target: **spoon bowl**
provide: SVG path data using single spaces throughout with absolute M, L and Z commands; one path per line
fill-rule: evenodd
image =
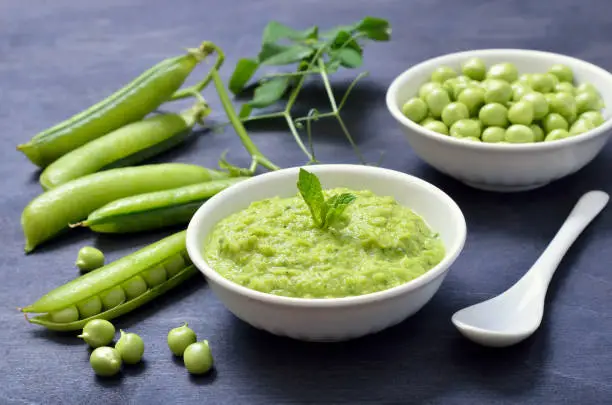
M 600 191 L 590 191 L 581 197 L 564 223 L 546 249 L 526 274 L 513 286 L 501 294 L 488 300 L 465 308 L 455 313 L 452 317 L 452 322 L 463 336 L 481 345 L 492 347 L 505 347 L 518 343 L 532 335 L 539 327 L 543 318 L 545 297 L 549 283 L 559 263 L 569 248 L 579 235 L 607 204 L 609 197 L 607 193 Z

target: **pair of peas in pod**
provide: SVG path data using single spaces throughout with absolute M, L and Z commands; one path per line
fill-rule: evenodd
M 90 365 L 96 374 L 103 377 L 108 377 L 118 374 L 123 364 L 135 364 L 141 361 L 144 351 L 144 342 L 136 333 L 126 333 L 121 330 L 121 336 L 114 348 L 108 346 L 115 337 L 115 326 L 107 320 L 97 319 L 91 321 L 86 324 L 80 337 L 94 349 L 90 356 Z M 199 342 L 195 333 L 186 323 L 182 326 L 173 329 L 168 333 L 167 342 L 170 349 L 174 355 L 183 357 L 185 366 L 191 374 L 203 374 L 209 371 L 213 365 L 213 359 L 209 345 L 206 340 Z
M 452 68 L 441 66 L 432 73 L 431 80 L 420 88 L 418 96 L 405 103 L 402 110 L 409 119 L 437 132 L 451 135 L 469 140 L 480 141 L 480 135 L 485 142 L 516 142 L 551 141 L 586 132 L 601 124 L 604 119 L 598 111 L 601 107 L 601 99 L 596 89 L 591 84 L 583 84 L 577 88 L 573 88 L 573 71 L 565 65 L 553 65 L 546 74 L 526 74 L 519 77 L 517 68 L 508 62 L 492 65 L 488 72 L 483 61 L 473 57 L 462 65 L 463 76 L 458 77 Z M 578 112 L 580 118 L 569 129 L 568 122 L 574 121 Z M 479 119 L 468 119 L 476 115 Z M 452 96 L 457 102 L 450 102 Z M 533 121 L 540 120 L 540 126 Z M 482 126 L 488 127 L 482 132 Z M 432 117 L 439 117 L 440 122 Z

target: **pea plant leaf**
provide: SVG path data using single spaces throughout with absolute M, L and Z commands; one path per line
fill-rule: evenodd
M 316 227 L 323 227 L 327 212 L 326 211 L 326 204 L 322 188 L 319 180 L 317 176 L 301 168 L 300 168 L 297 185 L 297 187 L 301 195 L 309 209 Z
M 259 64 L 256 60 L 247 58 L 241 58 L 237 63 L 233 73 L 229 81 L 229 88 L 232 93 L 237 94 L 243 90 L 245 86 L 255 73 L 259 66 Z
M 334 59 L 337 59 L 341 65 L 347 68 L 356 68 L 362 65 L 363 61 L 361 53 L 352 48 L 342 48 L 334 52 L 330 52 L 330 56 Z
M 388 21 L 380 18 L 374 17 L 366 17 L 356 25 L 356 30 L 366 35 L 366 37 L 372 40 L 379 41 L 388 41 L 390 38 L 391 30 L 390 25 Z
M 353 35 L 347 31 L 338 31 L 336 35 L 331 42 L 331 49 L 339 49 L 347 47 L 355 50 L 361 53 L 362 49 L 361 47 L 353 37 Z
M 316 26 L 310 27 L 304 30 L 296 30 L 281 23 L 276 21 L 271 21 L 264 29 L 262 41 L 263 44 L 275 43 L 283 39 L 286 39 L 294 41 L 303 41 L 309 39 L 316 39 L 318 36 L 318 27 Z
M 313 48 L 307 46 L 301 45 L 292 45 L 281 50 L 275 53 L 270 55 L 264 54 L 264 57 L 262 59 L 261 52 L 259 60 L 261 64 L 268 65 L 283 65 L 292 64 L 300 61 L 303 59 L 313 55 L 315 51 Z
M 243 104 L 239 112 L 239 117 L 240 119 L 244 119 L 250 116 L 251 112 L 252 112 L 253 108 L 249 103 L 244 103 L 246 104 Z
M 263 108 L 273 104 L 282 98 L 282 97 L 289 85 L 290 81 L 290 77 L 277 77 L 266 81 L 259 85 L 255 90 L 253 99 L 247 104 L 253 108 Z
M 326 202 L 327 210 L 324 222 L 324 227 L 328 227 L 334 224 L 341 216 L 348 206 L 354 202 L 357 198 L 354 194 L 348 193 L 342 193 L 342 194 L 331 196 Z

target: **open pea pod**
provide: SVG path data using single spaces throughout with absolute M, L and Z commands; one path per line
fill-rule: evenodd
M 38 324 L 53 330 L 65 331 L 81 329 L 89 320 L 96 319 L 110 320 L 133 310 L 170 290 L 198 272 L 190 262 L 186 253 L 185 238 L 186 231 L 181 231 L 71 281 L 51 291 L 32 304 L 20 309 L 25 313 L 37 313 L 42 315 L 27 319 L 32 323 Z M 137 276 L 146 280 L 146 288 L 136 296 L 126 295 L 122 288 Z M 98 313 L 88 312 L 85 318 L 76 308 L 100 296 L 105 303 Z M 120 291 L 122 299 L 111 303 L 103 298 L 111 291 Z M 72 318 L 55 316 L 61 312 L 75 314 Z

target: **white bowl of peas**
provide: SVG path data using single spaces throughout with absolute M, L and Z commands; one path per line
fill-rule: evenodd
M 436 169 L 473 187 L 486 190 L 511 192 L 535 189 L 579 170 L 591 161 L 601 150 L 610 136 L 612 124 L 610 119 L 612 100 L 612 74 L 588 62 L 571 57 L 542 51 L 511 49 L 491 49 L 453 53 L 425 61 L 410 68 L 398 76 L 389 87 L 386 99 L 388 109 L 403 129 L 410 145 L 418 156 Z

